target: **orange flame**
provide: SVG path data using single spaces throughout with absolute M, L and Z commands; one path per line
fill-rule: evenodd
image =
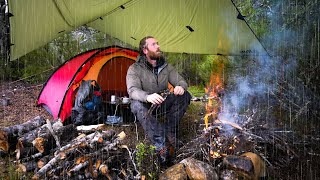
M 204 118 L 204 122 L 207 130 L 209 122 L 209 117 L 212 116 L 213 116 L 214 119 L 215 117 L 218 113 L 219 109 L 219 105 L 221 104 L 217 98 L 218 96 L 219 91 L 223 90 L 223 82 L 224 64 L 223 59 L 220 59 L 220 56 L 218 56 L 217 66 L 213 71 L 210 77 L 210 82 L 205 89 L 205 92 L 208 96 L 208 101 L 205 107 L 206 109 L 206 114 Z

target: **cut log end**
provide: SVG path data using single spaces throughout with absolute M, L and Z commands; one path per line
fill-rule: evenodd
M 9 146 L 7 133 L 4 131 L 0 130 L 0 155 L 5 154 L 7 154 L 9 150 Z
M 0 156 L 2 156 L 8 154 L 9 149 L 9 145 L 8 142 L 2 141 L 0 139 Z
M 99 169 L 100 173 L 106 176 L 107 174 L 108 176 L 109 171 L 108 166 L 104 164 L 100 165 Z
M 37 138 L 36 138 L 33 142 L 34 147 L 41 153 L 43 153 L 45 149 L 44 150 L 44 145 L 46 140 L 43 138 L 39 137 Z
M 40 177 L 38 175 L 34 175 L 32 178 L 32 180 L 39 180 Z
M 26 166 L 22 164 L 18 164 L 17 167 L 16 172 L 23 173 L 28 172 L 26 170 Z
M 117 135 L 119 139 L 119 140 L 123 140 L 126 136 L 125 132 L 123 131 L 121 132 Z

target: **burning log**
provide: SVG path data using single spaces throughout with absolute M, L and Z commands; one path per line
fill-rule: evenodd
M 13 150 L 15 147 L 17 143 L 17 138 L 30 131 L 31 131 L 36 128 L 41 126 L 45 123 L 45 119 L 42 117 L 38 116 L 22 124 L 3 128 L 0 131 L 0 154 L 8 154 L 9 150 Z
M 242 131 L 244 129 L 237 124 L 236 123 L 224 120 L 220 120 L 218 119 L 214 121 L 214 124 L 220 124 L 218 123 L 227 124 L 233 127 Z
M 209 127 L 205 129 L 201 135 L 188 143 L 177 151 L 177 156 L 175 162 L 178 162 L 185 158 L 192 157 L 212 164 L 227 169 L 220 169 L 220 177 L 236 177 L 239 175 L 248 179 L 257 179 L 266 176 L 266 163 L 268 166 L 285 167 L 294 158 L 298 157 L 292 148 L 286 140 L 284 136 L 279 136 L 275 131 L 257 127 L 244 129 L 237 124 L 227 121 L 215 120 Z M 244 152 L 248 152 L 241 155 L 240 154 Z

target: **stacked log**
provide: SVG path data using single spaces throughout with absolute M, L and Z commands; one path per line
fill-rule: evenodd
M 24 136 L 22 135 L 33 130 L 46 123 L 45 119 L 42 117 L 38 116 L 33 119 L 29 120 L 26 122 L 22 124 L 11 126 L 0 129 L 0 155 L 8 155 L 8 152 L 9 154 L 11 150 L 14 150 L 17 143 L 19 137 Z
M 116 175 L 110 170 L 110 166 L 116 169 L 112 164 L 116 162 L 120 165 L 119 160 L 125 158 L 123 150 L 119 145 L 125 136 L 123 132 L 117 135 L 114 130 L 104 130 L 104 125 L 99 125 L 87 127 L 77 127 L 72 124 L 64 126 L 56 126 L 59 128 L 53 128 L 53 122 L 47 121 L 41 117 L 37 117 L 22 124 L 0 129 L 0 148 L 2 155 L 6 155 L 15 153 L 16 158 L 15 162 L 17 167 L 16 171 L 21 173 L 34 172 L 32 179 L 63 179 L 67 177 L 76 179 L 101 178 L 113 179 Z M 119 167 L 120 170 L 124 168 Z

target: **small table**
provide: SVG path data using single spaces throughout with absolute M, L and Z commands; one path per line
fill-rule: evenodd
M 113 102 L 109 101 L 105 101 L 103 102 L 105 105 L 105 112 L 107 116 L 118 116 L 122 118 L 124 122 L 129 122 L 134 116 L 131 112 L 130 106 L 130 102 L 128 103 L 123 103 L 120 101 Z

